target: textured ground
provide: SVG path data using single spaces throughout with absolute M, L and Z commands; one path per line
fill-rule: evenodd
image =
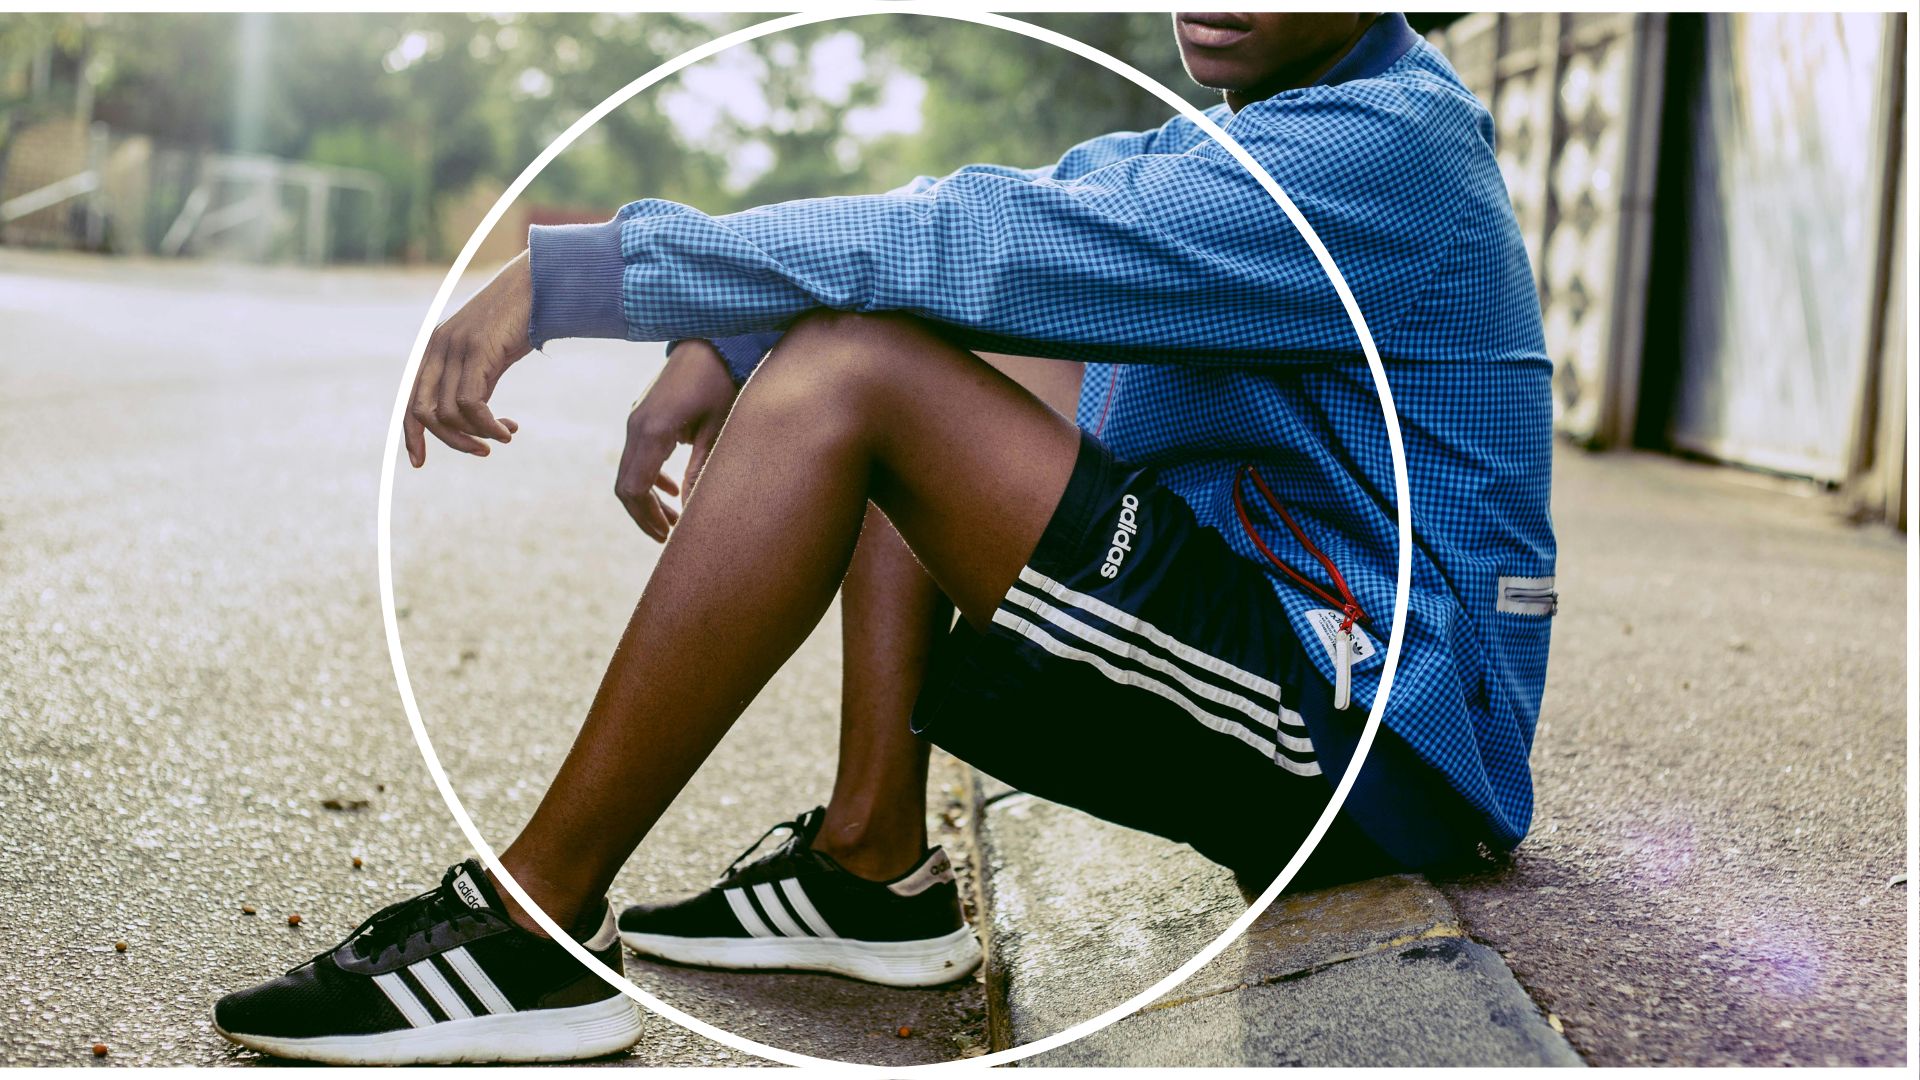
M 306 273 L 36 257 L 0 252 L 0 789 L 0 1063 L 87 1063 L 95 1040 L 111 1044 L 109 1063 L 242 1063 L 207 1029 L 206 1006 L 216 993 L 282 970 L 334 941 L 377 905 L 431 884 L 466 848 L 427 778 L 395 696 L 378 613 L 373 539 L 378 466 L 397 375 L 435 282 L 415 275 Z M 1828 506 L 1718 471 L 1653 458 L 1561 456 L 1556 499 L 1563 603 L 1537 757 L 1540 803 L 1533 836 L 1507 868 L 1445 887 L 1473 935 L 1496 947 L 1583 1054 L 1597 1063 L 1893 1063 L 1903 1060 L 1906 887 L 1887 884 L 1904 869 L 1904 570 L 1897 538 L 1836 524 Z M 500 394 L 524 435 L 489 462 L 445 455 L 397 484 L 395 550 L 407 659 L 437 750 L 483 832 L 500 844 L 523 818 L 564 748 L 653 556 L 609 494 L 624 413 L 657 357 L 651 349 L 564 345 L 510 374 Z M 618 883 L 622 899 L 664 895 L 702 884 L 765 827 L 819 801 L 829 778 L 837 648 L 819 634 L 736 729 Z M 977 1050 L 980 990 L 892 995 L 821 977 L 753 979 L 646 968 L 639 980 L 714 1022 L 795 1049 L 897 1064 Z M 743 1059 L 659 1021 L 631 1062 L 689 1064 Z M 334 797 L 369 800 L 363 811 L 327 811 Z
M 216 994 L 280 972 L 336 941 L 377 906 L 433 885 L 467 847 L 430 782 L 397 700 L 378 610 L 373 528 L 382 439 L 402 363 L 437 281 L 420 275 L 299 273 L 0 254 L 0 694 L 0 1063 L 90 1063 L 93 1042 L 109 1043 L 108 1063 L 235 1063 L 253 1060 L 211 1034 L 206 1011 Z M 655 346 L 560 347 L 511 375 L 503 393 L 525 430 L 511 450 L 483 463 L 440 453 L 424 473 L 402 476 L 395 499 L 395 573 L 411 676 L 441 758 L 484 835 L 502 845 L 529 811 L 572 734 L 655 553 L 610 495 L 626 408 L 655 368 Z M 829 626 L 769 689 L 630 865 L 615 898 L 648 899 L 705 885 L 762 830 L 823 800 L 830 779 L 839 645 Z M 983 1022 L 979 986 L 907 994 L 818 976 L 729 976 L 628 964 L 638 982 L 706 1020 L 793 1050 L 902 1065 L 976 1052 Z M 665 1021 L 652 1021 L 632 1064 L 752 1063 Z M 360 811 L 328 811 L 327 799 L 368 800 Z
M 1547 696 L 1534 754 L 1538 806 L 1532 835 L 1505 870 L 1445 887 L 1473 933 L 1499 949 L 1539 1002 L 1562 1019 L 1571 1042 L 1595 1064 L 1898 1064 L 1905 1060 L 1907 885 L 1889 885 L 1906 867 L 1905 574 L 1901 539 L 1879 528 L 1854 528 L 1837 521 L 1831 501 L 1747 474 L 1652 457 L 1562 454 L 1553 503 L 1563 558 Z
M 1029 1059 L 1038 1066 L 1265 1067 L 1468 1066 L 1480 1068 L 1579 1065 L 1580 1059 L 1491 949 L 1467 938 L 1452 908 L 1430 883 L 1416 875 L 1399 875 L 1282 896 L 1210 962 L 1157 1000 L 1094 1034 Z M 992 801 L 981 813 L 992 945 L 988 974 L 995 1046 L 1031 1043 L 1127 1002 L 1191 959 L 1246 912 L 1246 890 L 1230 873 L 1182 845 L 1108 824 L 1062 806 L 1015 794 Z

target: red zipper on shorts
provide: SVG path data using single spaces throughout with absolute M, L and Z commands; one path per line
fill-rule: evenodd
M 1343 710 L 1350 705 L 1353 628 L 1356 623 L 1370 623 L 1335 563 L 1314 543 L 1268 486 L 1253 464 L 1243 464 L 1235 476 L 1232 493 L 1235 510 L 1244 532 L 1266 559 L 1296 584 L 1343 615 L 1336 640 L 1336 677 L 1334 708 Z M 1323 566 L 1338 594 L 1309 578 L 1275 554 L 1257 532 L 1247 511 L 1243 494 L 1243 480 L 1249 477 L 1266 504 L 1285 524 L 1304 549 Z

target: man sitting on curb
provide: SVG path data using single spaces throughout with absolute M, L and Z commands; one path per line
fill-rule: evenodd
M 924 848 L 925 752 L 911 730 L 1020 789 L 1180 841 L 1263 885 L 1293 855 L 1346 769 L 1378 686 L 1395 598 L 1395 489 L 1381 404 L 1346 312 L 1305 241 L 1251 175 L 1185 118 L 1151 131 L 1093 139 L 1041 170 L 976 165 L 884 195 L 795 201 L 717 218 L 659 199 L 632 203 L 605 225 L 534 229 L 528 250 L 432 335 L 405 430 L 411 464 L 425 463 L 425 433 L 479 456 L 517 430 L 487 405 L 506 368 L 553 338 L 682 339 L 636 414 L 623 491 L 643 527 L 668 541 L 568 758 L 502 863 L 549 915 L 616 971 L 621 941 L 648 955 L 718 967 L 825 970 L 902 986 L 964 977 L 980 958 L 942 853 Z M 1353 289 L 1386 365 L 1410 465 L 1413 565 L 1402 656 L 1379 738 L 1326 846 L 1372 868 L 1417 868 L 1522 839 L 1532 814 L 1528 762 L 1553 613 L 1549 377 L 1532 277 L 1494 157 L 1489 115 L 1399 15 L 1200 14 L 1174 20 L 1189 73 L 1226 96 L 1209 114 L 1269 170 L 1313 225 Z M 270 1053 L 340 1062 L 551 1060 L 613 1052 L 639 1036 L 633 1005 L 577 964 L 469 859 L 432 891 L 379 912 L 332 952 L 215 1007 L 222 1034 Z M 844 581 L 855 650 L 834 800 L 791 824 L 785 843 L 688 901 L 613 914 L 604 897 L 617 872 L 749 702 L 821 618 Z M 1086 363 L 1072 422 L 975 350 Z M 648 489 L 677 441 L 697 446 L 678 520 Z

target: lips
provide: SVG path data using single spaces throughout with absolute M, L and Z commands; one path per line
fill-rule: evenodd
M 1244 16 L 1233 13 L 1207 12 L 1191 12 L 1178 15 L 1180 34 L 1185 41 L 1196 47 L 1214 49 L 1228 48 L 1241 42 L 1253 33 L 1253 23 Z

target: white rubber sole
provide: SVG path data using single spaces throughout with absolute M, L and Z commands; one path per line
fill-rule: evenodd
M 347 1035 L 297 1039 L 266 1037 L 226 1031 L 215 1022 L 215 1031 L 233 1043 L 277 1057 L 339 1065 L 404 1065 L 450 1063 L 522 1063 L 564 1061 L 597 1057 L 627 1049 L 639 1040 L 642 1030 L 641 1009 L 624 995 L 586 1005 L 473 1017 L 372 1035 Z
M 730 970 L 792 970 L 829 973 L 887 986 L 922 987 L 942 985 L 969 976 L 983 961 L 982 949 L 971 928 L 966 926 L 939 938 L 900 942 L 874 942 L 837 938 L 693 938 L 621 932 L 621 942 L 639 955 L 692 966 Z

